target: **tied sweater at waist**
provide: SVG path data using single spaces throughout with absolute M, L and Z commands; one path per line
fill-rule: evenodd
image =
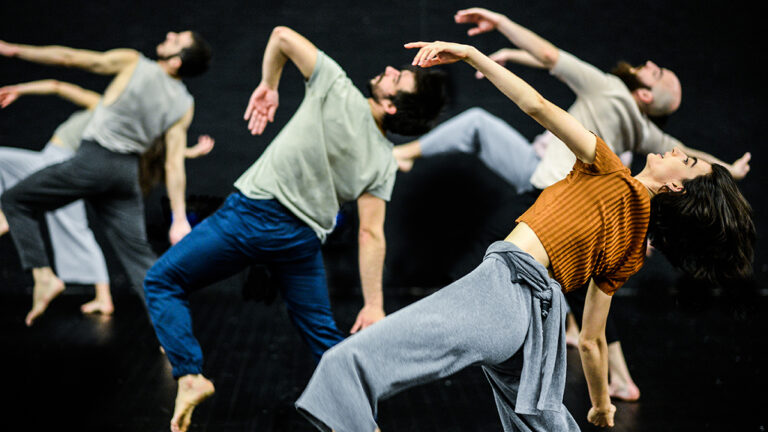
M 487 249 L 484 260 L 497 260 L 501 265 L 499 271 L 508 269 L 511 283 L 529 288 L 531 292 L 531 318 L 523 347 L 523 364 L 515 407 L 515 412 L 519 414 L 536 414 L 539 410 L 560 411 L 565 387 L 566 371 L 565 321 L 566 309 L 560 285 L 548 276 L 547 270 L 531 256 L 512 243 L 504 241 L 496 241 Z

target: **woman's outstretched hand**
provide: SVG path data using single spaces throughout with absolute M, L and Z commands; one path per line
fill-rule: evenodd
M 471 46 L 447 42 L 436 41 L 434 42 L 413 42 L 405 44 L 405 48 L 411 49 L 420 48 L 413 60 L 412 65 L 426 68 L 438 65 L 442 65 L 454 63 L 458 61 L 467 59 L 470 54 Z

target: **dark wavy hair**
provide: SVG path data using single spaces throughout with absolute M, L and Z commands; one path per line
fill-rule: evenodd
M 148 196 L 155 186 L 165 181 L 166 142 L 164 135 L 160 135 L 153 143 L 141 156 L 139 160 L 139 184 L 144 197 Z
M 210 45 L 202 37 L 199 33 L 192 31 L 192 44 L 188 47 L 182 49 L 179 53 L 182 62 L 177 72 L 178 77 L 193 77 L 201 75 L 208 69 L 212 53 Z
M 411 92 L 398 91 L 391 99 L 397 110 L 395 114 L 386 114 L 383 119 L 383 126 L 384 130 L 407 136 L 414 136 L 424 134 L 432 128 L 447 99 L 446 73 L 438 69 L 428 69 L 413 67 L 408 67 L 415 75 L 415 90 Z
M 751 207 L 739 190 L 731 174 L 722 165 L 712 164 L 712 172 L 683 182 L 684 189 L 679 192 L 659 193 L 651 199 L 651 215 L 648 234 L 652 245 L 661 251 L 673 265 L 681 269 L 695 278 L 723 284 L 751 277 L 754 251 L 755 231 Z

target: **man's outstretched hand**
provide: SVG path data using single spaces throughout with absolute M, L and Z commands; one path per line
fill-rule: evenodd
M 269 88 L 263 81 L 253 92 L 250 99 L 244 116 L 244 120 L 248 121 L 248 128 L 252 135 L 260 135 L 265 129 L 268 122 L 273 122 L 275 113 L 279 103 L 279 98 L 277 90 Z
M 749 163 L 751 159 L 751 153 L 748 152 L 731 164 L 730 171 L 735 180 L 739 180 L 743 179 L 751 169 Z
M 470 28 L 467 32 L 469 36 L 473 36 L 491 31 L 496 29 L 501 21 L 505 16 L 483 8 L 471 8 L 469 9 L 461 10 L 456 13 L 454 17 L 456 23 L 474 24 L 477 26 Z
M 368 306 L 364 306 L 359 313 L 355 322 L 353 326 L 350 331 L 351 334 L 354 334 L 359 331 L 371 325 L 384 318 L 385 314 L 383 309 L 379 307 Z
M 172 246 L 180 241 L 191 231 L 191 227 L 189 223 L 185 217 L 180 220 L 174 220 L 169 231 L 169 240 Z

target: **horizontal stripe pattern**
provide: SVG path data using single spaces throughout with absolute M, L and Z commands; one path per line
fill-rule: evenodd
M 650 197 L 645 187 L 631 176 L 629 171 L 601 139 L 597 137 L 596 157 L 592 164 L 585 164 L 578 159 L 568 177 L 544 190 L 534 205 L 516 220 L 530 226 L 539 238 L 548 254 L 554 276 L 565 292 L 583 287 L 592 277 L 603 292 L 611 295 L 633 274 L 641 268 L 645 256 L 646 234 L 650 216 Z

